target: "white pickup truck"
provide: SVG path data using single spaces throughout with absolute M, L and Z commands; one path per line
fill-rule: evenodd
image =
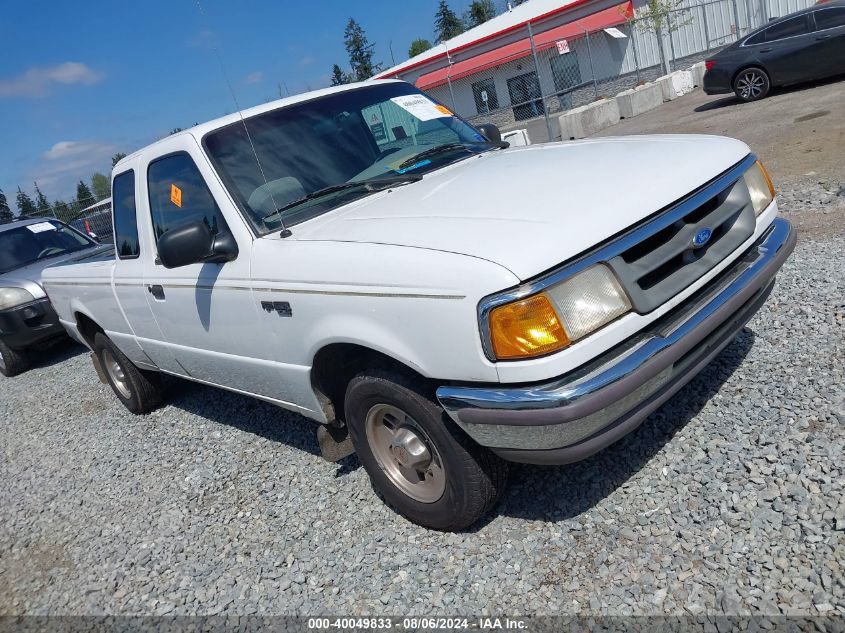
M 93 350 L 97 371 L 131 412 L 145 413 L 161 402 L 161 372 L 251 395 L 318 421 L 323 452 L 335 457 L 356 451 L 376 488 L 394 508 L 421 525 L 449 531 L 468 527 L 496 503 L 507 481 L 508 462 L 561 464 L 585 458 L 630 432 L 720 352 L 763 303 L 795 242 L 794 230 L 778 214 L 773 185 L 758 159 L 738 140 L 704 136 L 644 136 L 506 148 L 493 126 L 473 127 L 405 82 L 379 81 L 317 91 L 249 109 L 171 136 L 122 159 L 113 170 L 115 255 L 53 267 L 43 273 L 45 288 L 66 330 Z

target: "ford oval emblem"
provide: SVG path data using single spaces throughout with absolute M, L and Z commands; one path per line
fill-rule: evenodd
M 692 242 L 693 248 L 699 248 L 703 246 L 711 239 L 712 235 L 712 230 L 709 228 L 702 228 L 697 232 L 693 238 Z

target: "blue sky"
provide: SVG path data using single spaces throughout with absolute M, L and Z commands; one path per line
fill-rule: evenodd
M 13 208 L 17 185 L 32 194 L 34 180 L 49 198 L 72 199 L 78 179 L 88 180 L 95 170 L 108 174 L 114 152 L 129 152 L 166 135 L 173 127 L 184 127 L 232 112 L 235 108 L 211 45 L 216 44 L 242 108 L 286 95 L 326 86 L 333 62 L 347 66 L 342 34 L 349 16 L 357 19 L 376 46 L 375 60 L 391 66 L 390 43 L 397 63 L 406 59 L 409 43 L 418 36 L 433 40 L 433 18 L 438 0 L 406 0 L 398 3 L 381 0 L 313 0 L 309 2 L 241 0 L 202 0 L 202 15 L 195 0 L 124 2 L 92 0 L 82 3 L 4 2 L 3 54 L 0 59 L 0 185 Z M 462 15 L 470 0 L 451 0 L 450 6 Z

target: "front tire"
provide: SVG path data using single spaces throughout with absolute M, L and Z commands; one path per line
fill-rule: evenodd
M 30 364 L 29 356 L 23 351 L 14 350 L 9 347 L 0 339 L 0 373 L 7 377 L 12 377 L 17 375 L 29 368 Z
M 733 82 L 733 89 L 738 99 L 744 102 L 749 102 L 758 100 L 764 98 L 769 93 L 771 86 L 769 77 L 765 70 L 758 67 L 751 67 L 743 70 L 736 76 Z
M 108 382 L 115 394 L 128 410 L 135 414 L 144 414 L 154 410 L 163 400 L 163 391 L 159 373 L 140 370 L 129 360 L 105 334 L 97 333 L 94 339 L 94 350 Z
M 491 452 L 475 443 L 449 420 L 423 381 L 395 371 L 369 370 L 354 376 L 347 389 L 345 403 L 346 419 L 355 449 L 375 488 L 391 506 L 410 520 L 422 526 L 444 531 L 457 531 L 469 527 L 488 512 L 498 501 L 506 486 L 509 465 Z

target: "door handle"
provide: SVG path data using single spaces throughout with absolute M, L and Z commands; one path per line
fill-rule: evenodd
M 157 300 L 164 300 L 165 298 L 164 288 L 160 285 L 148 285 L 147 288 L 148 292 Z
M 763 48 L 765 49 L 760 49 L 759 53 L 765 53 L 770 52 L 774 49 L 770 48 Z
M 815 38 L 818 41 L 824 40 L 829 38 L 831 36 L 826 34 L 824 35 L 820 35 Z

